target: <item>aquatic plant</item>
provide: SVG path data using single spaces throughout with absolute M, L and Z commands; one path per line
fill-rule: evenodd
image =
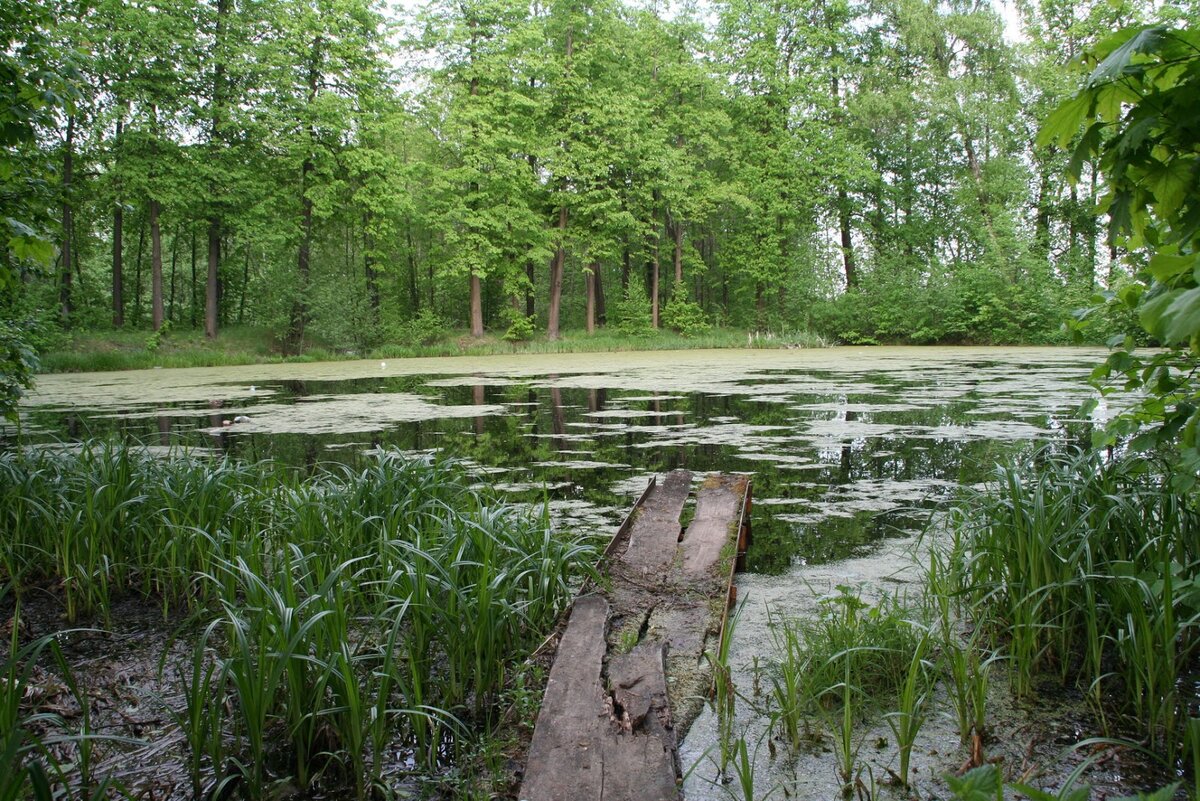
M 731 761 L 738 757 L 738 742 L 744 750 L 744 740 L 740 740 L 734 736 L 737 695 L 729 662 L 729 649 L 739 617 L 744 606 L 744 602 L 733 613 L 726 616 L 724 632 L 716 652 L 705 651 L 705 656 L 713 670 L 713 701 L 718 721 L 719 775 L 725 776 Z
M 902 786 L 909 787 L 909 768 L 915 740 L 926 720 L 932 683 L 932 666 L 926 658 L 931 648 L 932 635 L 925 631 L 918 641 L 902 683 L 898 690 L 898 710 L 884 716 L 897 741 L 899 752 L 899 770 L 897 775 Z
M 1088 693 L 1103 720 L 1111 708 L 1172 766 L 1183 755 L 1188 705 L 1196 699 L 1181 696 L 1180 682 L 1197 654 L 1200 612 L 1200 516 L 1189 501 L 1172 490 L 1163 474 L 1138 455 L 1109 460 L 1095 454 L 1061 455 L 1042 450 L 1031 463 L 998 467 L 993 485 L 970 500 L 953 520 L 971 553 L 963 565 L 958 592 L 970 602 L 969 616 L 992 638 L 1006 645 L 1014 689 L 1020 693 L 1032 693 L 1035 677 L 1048 672 Z
M 839 585 L 834 593 L 822 599 L 816 619 L 791 618 L 772 613 L 771 629 L 777 656 L 772 668 L 772 699 L 775 705 L 774 719 L 793 748 L 813 737 L 813 723 L 826 728 L 833 734 L 838 772 L 845 796 L 853 793 L 862 739 L 855 726 L 863 713 L 887 706 L 895 697 L 901 699 L 901 711 L 888 719 L 905 734 L 908 754 L 924 720 L 926 697 L 925 657 L 930 646 L 928 633 L 922 635 L 909 619 L 910 611 L 894 597 L 886 596 L 872 607 L 849 587 Z
M 474 489 L 460 467 L 443 461 L 415 460 L 391 451 L 378 452 L 363 468 L 320 467 L 306 478 L 272 464 L 246 465 L 187 456 L 165 459 L 103 443 L 90 443 L 73 452 L 13 452 L 0 455 L 0 575 L 21 590 L 35 582 L 56 581 L 69 617 L 108 616 L 115 598 L 131 594 L 202 621 L 194 646 L 178 668 L 182 705 L 170 711 L 187 744 L 189 781 L 195 793 L 211 778 L 256 799 L 285 778 L 304 790 L 318 780 L 351 785 L 360 799 L 379 778 L 387 748 L 397 739 L 409 742 L 421 763 L 434 767 L 469 728 L 484 732 L 497 721 L 497 704 L 511 665 L 537 645 L 582 576 L 594 574 L 595 550 L 587 540 L 553 531 L 545 508 L 530 510 L 502 504 Z M 89 780 L 90 740 L 85 739 L 71 771 Z
M 770 626 L 777 656 L 772 669 L 772 696 L 780 712 L 780 721 L 792 743 L 797 744 L 807 716 L 821 715 L 839 703 L 843 693 L 847 665 L 854 686 L 873 699 L 886 704 L 902 684 L 920 639 L 908 619 L 909 611 L 893 597 L 886 596 L 873 606 L 864 601 L 849 587 L 839 585 L 833 593 L 820 600 L 816 619 L 790 618 L 772 611 Z
M 981 738 L 987 735 L 987 704 L 992 666 L 1003 658 L 1002 653 L 985 651 L 985 638 L 978 628 L 964 641 L 956 635 L 940 642 L 941 652 L 942 674 L 948 679 L 948 691 L 961 739 L 965 743 L 974 735 Z

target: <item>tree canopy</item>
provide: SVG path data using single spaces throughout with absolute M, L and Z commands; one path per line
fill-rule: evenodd
M 162 0 L 153 4 L 93 0 L 58 4 L 55 16 L 24 0 L 5 6 L 7 94 L 5 130 L 6 277 L 41 258 L 53 263 L 24 280 L 20 306 L 47 334 L 81 329 L 191 327 L 215 336 L 228 324 L 256 325 L 288 353 L 314 344 L 354 351 L 448 327 L 519 338 L 620 323 L 631 330 L 668 326 L 694 332 L 714 323 L 772 332 L 809 328 L 841 342 L 982 343 L 1062 341 L 1061 318 L 1096 291 L 1137 284 L 1125 255 L 1139 242 L 1105 239 L 1107 223 L 1146 230 L 1133 210 L 1148 190 L 1178 204 L 1180 163 L 1105 200 L 1102 177 L 1114 168 L 1105 127 L 1078 132 L 1085 117 L 1105 118 L 1117 94 L 1056 114 L 1055 135 L 1036 140 L 1043 117 L 1072 94 L 1070 64 L 1118 25 L 1158 21 L 1158 41 L 1172 41 L 1190 6 L 1050 0 L 1021 4 L 1021 20 L 1005 20 L 991 4 L 936 0 L 721 0 L 710 5 L 644 6 L 607 0 L 429 2 L 402 18 L 373 0 Z M 1151 52 L 1140 38 L 1132 64 Z

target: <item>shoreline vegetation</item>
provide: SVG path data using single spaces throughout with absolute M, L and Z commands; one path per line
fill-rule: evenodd
M 377 797 L 385 782 L 438 785 L 449 794 L 476 781 L 475 766 L 495 770 L 503 743 L 493 735 L 521 683 L 526 658 L 541 641 L 596 560 L 596 547 L 586 536 L 554 530 L 545 507 L 515 507 L 474 488 L 460 466 L 444 460 L 414 460 L 397 451 L 380 450 L 362 471 L 326 466 L 305 477 L 268 462 L 245 464 L 184 456 L 164 460 L 121 446 L 93 441 L 76 452 L 16 451 L 0 454 L 0 617 L 12 626 L 0 658 L 0 798 L 21 799 L 45 780 L 82 797 L 137 796 L 151 786 L 174 787 L 171 797 L 217 797 L 270 798 L 284 784 L 301 793 L 335 792 L 360 799 Z M 103 641 L 118 636 L 130 642 L 119 676 L 97 666 L 82 672 L 91 638 L 99 638 L 103 665 L 117 659 Z M 142 759 L 147 730 L 172 733 L 154 758 Z M 166 715 L 168 729 L 141 718 Z M 476 751 L 485 745 L 498 749 L 487 758 Z
M 295 363 L 379 358 L 386 359 L 461 356 L 509 355 L 516 353 L 563 353 L 703 349 L 784 349 L 829 347 L 832 343 L 809 331 L 757 332 L 741 329 L 713 329 L 700 335 L 686 336 L 666 330 L 644 335 L 632 335 L 603 331 L 590 335 L 580 331 L 565 332 L 556 342 L 541 338 L 517 342 L 507 341 L 499 336 L 471 337 L 467 331 L 450 331 L 435 340 L 415 343 L 388 343 L 362 351 L 330 348 L 316 342 L 299 355 L 284 356 L 266 331 L 249 327 L 225 328 L 216 340 L 207 340 L 201 331 L 172 333 L 168 336 L 147 340 L 146 332 L 83 332 L 45 349 L 40 358 L 39 374 L 189 367 L 209 367 L 288 362 Z

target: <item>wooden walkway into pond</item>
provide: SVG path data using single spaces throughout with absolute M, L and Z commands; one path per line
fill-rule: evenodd
M 686 471 L 674 471 L 660 484 L 653 480 L 606 550 L 601 569 L 609 578 L 603 588 L 588 586 L 576 600 L 561 636 L 529 750 L 519 798 L 528 801 L 662 801 L 681 798 L 677 743 L 695 719 L 711 686 L 711 669 L 705 652 L 717 653 L 734 591 L 731 580 L 749 539 L 750 485 L 746 476 L 713 474 L 706 477 L 696 490 L 695 513 L 686 530 L 681 529 L 681 516 L 692 491 L 692 475 Z

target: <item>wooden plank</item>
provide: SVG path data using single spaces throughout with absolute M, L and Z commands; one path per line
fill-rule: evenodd
M 647 486 L 624 519 L 616 533 L 610 541 L 595 566 L 597 573 L 601 571 L 605 562 L 611 558 L 613 553 L 627 544 L 631 527 L 647 499 L 653 495 L 657 486 L 657 476 L 650 479 Z M 564 613 L 553 630 L 531 655 L 530 659 L 537 659 L 552 649 L 559 642 L 567 624 L 568 615 Z M 581 589 L 581 595 L 595 590 L 594 582 L 588 578 Z
M 680 546 L 683 556 L 680 578 L 687 583 L 713 577 L 713 571 L 717 566 L 722 549 L 736 537 L 736 531 L 747 479 L 743 476 L 708 476 L 698 495 L 696 513 L 684 536 Z
M 604 550 L 602 559 L 610 558 L 614 552 L 628 542 L 629 534 L 634 522 L 640 514 L 643 507 L 647 500 L 655 494 L 658 485 L 657 476 L 652 476 L 646 487 L 622 522 L 618 530 Z
M 734 559 L 748 508 L 749 482 L 745 476 L 707 476 L 698 494 L 696 512 L 687 531 L 680 535 L 680 517 L 691 490 L 691 473 L 675 470 L 660 484 L 651 483 L 606 550 L 608 581 L 577 600 L 559 645 L 529 751 L 519 798 L 533 801 L 576 800 L 591 801 L 680 801 L 680 769 L 676 743 L 697 715 L 712 677 L 704 655 L 720 638 L 723 608 L 712 603 L 728 594 Z
M 612 656 L 609 662 L 608 677 L 616 726 L 610 729 L 604 745 L 605 775 L 603 794 L 604 801 L 643 799 L 647 801 L 674 801 L 680 797 L 676 745 L 671 719 L 664 665 L 665 644 L 658 641 L 643 641 L 629 653 Z
M 646 501 L 630 529 L 629 545 L 619 560 L 647 579 L 660 578 L 671 565 L 680 536 L 680 518 L 683 507 L 690 493 L 691 473 L 685 470 L 676 470 L 668 474 L 666 479 Z
M 603 798 L 603 733 L 597 722 L 598 717 L 607 718 L 600 676 L 606 647 L 605 633 L 608 613 L 608 602 L 601 595 L 589 595 L 576 599 L 551 672 L 529 751 L 526 773 L 519 798 L 531 801 L 558 801 L 562 799 L 599 800 Z

